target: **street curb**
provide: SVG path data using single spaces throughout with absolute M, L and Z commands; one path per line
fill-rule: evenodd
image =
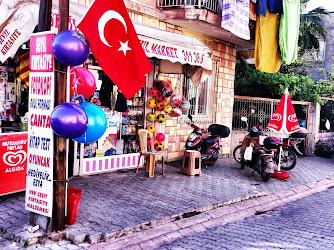
M 253 215 L 260 215 L 286 204 L 306 197 L 313 194 L 324 191 L 330 188 L 334 187 L 334 176 L 322 180 L 298 186 L 294 188 L 273 193 L 267 195 L 263 194 L 252 198 L 246 199 L 238 198 L 231 201 L 225 202 L 221 206 L 207 210 L 188 218 L 174 221 L 125 236 L 108 240 L 104 243 L 97 244 L 88 248 L 90 249 L 118 249 L 122 248 L 133 249 L 149 249 L 156 248 L 183 237 L 185 237 L 219 226 L 229 223 L 242 220 Z

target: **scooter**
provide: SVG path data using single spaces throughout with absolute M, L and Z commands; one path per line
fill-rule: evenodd
M 281 168 L 283 170 L 290 170 L 294 168 L 296 164 L 297 160 L 297 155 L 300 156 L 304 155 L 302 154 L 298 148 L 297 145 L 305 139 L 307 135 L 308 131 L 305 129 L 301 132 L 297 132 L 290 135 L 289 134 L 289 138 L 284 138 L 282 142 L 281 143 L 281 147 L 277 148 L 273 148 L 274 155 L 273 159 L 276 164 L 277 165 L 278 165 L 280 160 Z M 233 154 L 233 156 L 235 160 L 239 163 L 241 163 L 241 145 L 239 145 L 234 149 Z M 247 117 L 242 117 L 242 121 L 246 122 L 248 128 L 247 120 Z M 261 125 L 257 125 L 260 129 L 262 132 Z M 260 136 L 267 136 L 262 133 Z M 279 161 L 279 156 L 281 153 L 281 158 Z M 273 137 L 269 137 L 270 138 L 275 138 Z
M 214 165 L 218 158 L 219 153 L 220 149 L 220 139 L 228 137 L 230 133 L 230 129 L 226 126 L 218 124 L 211 124 L 207 130 L 200 128 L 194 124 L 193 120 L 191 115 L 188 115 L 189 120 L 188 125 L 190 125 L 193 129 L 192 133 L 188 137 L 185 146 L 187 150 L 195 150 L 201 152 L 201 159 L 202 163 L 205 167 Z
M 273 148 L 278 148 L 281 142 L 279 138 L 267 137 L 264 141 L 264 145 L 259 145 L 259 136 L 263 134 L 258 128 L 255 127 L 251 128 L 247 128 L 249 133 L 244 139 L 242 146 L 245 150 L 243 154 L 243 158 L 241 161 L 241 171 L 247 166 L 259 173 L 263 181 L 268 181 L 271 177 L 274 172 L 273 158 L 274 156 Z

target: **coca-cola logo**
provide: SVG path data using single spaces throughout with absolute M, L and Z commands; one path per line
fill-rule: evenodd
M 277 121 L 283 120 L 282 119 L 282 115 L 277 113 L 274 113 L 272 116 L 272 120 Z
M 289 115 L 288 117 L 288 121 L 292 122 L 296 122 L 297 120 L 296 114 L 292 114 L 294 115 Z
M 9 166 L 17 166 L 23 163 L 26 159 L 26 152 L 22 150 L 20 150 L 16 152 L 11 151 L 7 152 L 3 155 L 3 162 Z

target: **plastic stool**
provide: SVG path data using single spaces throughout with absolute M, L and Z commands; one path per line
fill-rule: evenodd
M 184 154 L 183 161 L 182 160 L 181 174 L 186 173 L 188 176 L 193 177 L 197 174 L 201 176 L 202 175 L 201 168 L 201 153 L 197 151 L 193 150 L 186 150 Z

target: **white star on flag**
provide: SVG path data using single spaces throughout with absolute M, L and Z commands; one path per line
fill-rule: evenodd
M 121 45 L 121 47 L 117 50 L 119 51 L 123 51 L 125 57 L 126 55 L 126 51 L 128 50 L 132 50 L 132 49 L 128 47 L 128 42 L 130 41 L 127 41 L 124 43 L 120 41 L 119 41 Z

